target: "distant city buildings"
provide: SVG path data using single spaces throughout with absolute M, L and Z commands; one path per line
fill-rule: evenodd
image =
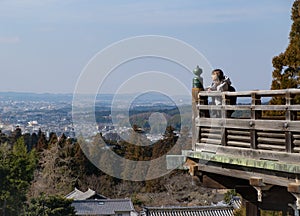
M 46 137 L 49 138 L 49 135 L 53 132 L 59 136 L 63 134 L 67 137 L 72 138 L 76 137 L 74 126 L 72 120 L 72 95 L 39 94 L 19 93 L 0 93 L 0 129 L 2 133 L 8 134 L 15 130 L 17 127 L 21 129 L 22 133 L 37 134 L 40 130 L 45 133 Z M 83 113 L 79 114 L 82 122 L 79 126 L 81 131 L 86 132 L 93 135 L 100 132 L 106 139 L 126 138 L 132 129 L 132 125 L 123 125 L 118 123 L 113 123 L 111 113 L 111 98 L 106 95 L 103 99 L 98 99 L 95 104 L 97 124 L 97 128 L 84 120 L 88 117 Z M 135 101 L 130 108 L 140 112 L 151 112 L 151 109 L 155 109 L 157 113 L 159 109 L 166 110 L 174 109 L 174 104 L 162 98 L 157 99 L 149 97 L 140 101 Z M 163 130 L 158 132 L 152 132 L 146 131 L 145 134 L 150 141 L 155 141 L 161 139 L 163 136 Z M 116 116 L 122 123 L 128 114 L 128 110 L 121 110 Z M 121 106 L 127 103 L 127 98 L 124 96 L 123 101 L 117 101 L 119 111 Z M 84 107 L 85 103 L 79 105 Z M 154 124 L 150 126 L 155 126 Z M 145 128 L 140 129 L 145 130 Z

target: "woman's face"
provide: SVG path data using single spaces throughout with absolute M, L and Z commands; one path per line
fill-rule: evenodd
M 213 72 L 211 76 L 212 77 L 212 81 L 219 81 L 218 77 L 216 73 L 217 72 Z

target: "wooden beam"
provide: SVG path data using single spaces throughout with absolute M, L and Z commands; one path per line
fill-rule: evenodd
M 205 143 L 197 143 L 196 145 L 198 149 L 201 149 L 198 151 L 205 151 L 212 152 L 212 151 L 218 154 L 227 155 L 231 156 L 234 155 L 239 155 L 245 158 L 249 158 L 258 160 L 262 160 L 279 161 L 283 163 L 298 163 L 300 160 L 300 154 L 288 153 L 283 151 L 279 152 L 280 151 L 276 152 L 271 150 L 262 150 L 258 149 L 254 150 L 249 148 L 239 148 L 231 146 L 227 146 L 225 147 L 218 145 L 216 148 L 216 146 Z M 190 154 L 193 155 L 193 153 Z
M 281 177 L 273 175 L 270 175 L 262 173 L 247 171 L 230 168 L 228 168 L 217 166 L 213 166 L 206 164 L 200 164 L 197 166 L 199 166 L 198 170 L 202 172 L 205 172 L 217 174 L 225 176 L 234 177 L 241 179 L 249 180 L 250 178 L 254 176 L 262 178 L 266 184 L 275 185 L 286 187 L 291 183 L 295 182 L 295 179 L 291 179 L 287 177 Z

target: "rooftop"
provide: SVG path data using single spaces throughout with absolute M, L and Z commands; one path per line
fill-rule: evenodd
M 102 195 L 97 194 L 95 191 L 90 189 L 90 188 L 85 192 L 80 191 L 79 189 L 75 188 L 72 192 L 67 195 L 66 196 L 67 199 L 81 200 L 85 200 L 93 198 L 104 199 L 106 199 L 106 197 Z
M 117 213 L 118 212 L 130 212 L 135 211 L 132 203 L 130 199 L 103 199 L 99 200 L 75 200 L 72 204 L 75 208 L 77 216 L 78 215 L 96 215 L 94 214 L 101 215 L 113 215 Z
M 145 207 L 144 210 L 144 215 L 149 216 L 233 216 L 233 214 L 234 208 L 229 206 L 194 206 L 192 207 Z

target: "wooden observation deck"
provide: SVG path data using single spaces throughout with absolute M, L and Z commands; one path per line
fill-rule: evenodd
M 295 215 L 299 214 L 300 203 L 300 104 L 295 104 L 295 98 L 300 97 L 300 89 L 270 90 L 265 90 L 234 92 L 208 92 L 202 91 L 198 88 L 193 88 L 193 145 L 192 150 L 183 151 L 183 156 L 186 161 L 185 165 L 191 174 L 209 182 L 216 182 L 226 188 L 235 188 L 247 202 L 247 215 L 255 216 L 260 214 L 258 209 L 275 210 L 281 210 L 285 216 L 292 208 Z M 286 103 L 283 105 L 270 105 L 263 101 L 268 101 L 273 97 L 280 97 Z M 209 105 L 212 97 L 219 97 L 223 99 L 221 105 Z M 237 105 L 230 105 L 230 100 L 233 96 L 237 98 Z M 219 117 L 212 117 L 216 112 Z

